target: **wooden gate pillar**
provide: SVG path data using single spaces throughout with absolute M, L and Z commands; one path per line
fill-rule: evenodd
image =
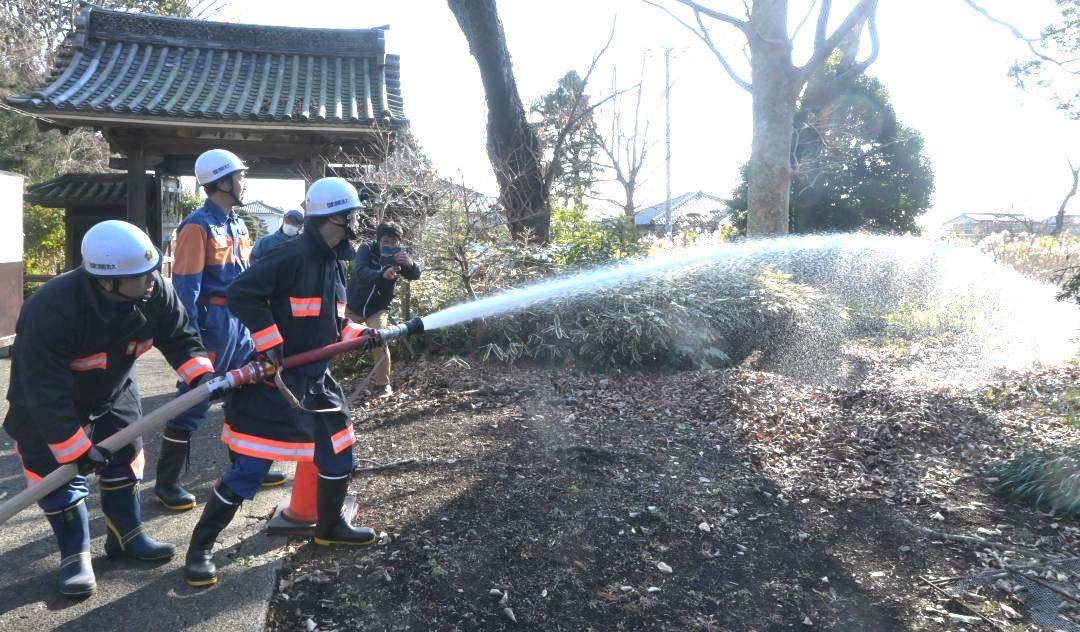
M 140 133 L 131 138 L 127 153 L 127 198 L 126 203 L 127 221 L 144 230 L 148 230 L 146 175 L 146 163 L 143 144 L 143 137 Z M 148 233 L 153 237 L 153 226 Z M 156 231 L 160 234 L 160 221 Z M 160 243 L 160 237 L 154 243 Z

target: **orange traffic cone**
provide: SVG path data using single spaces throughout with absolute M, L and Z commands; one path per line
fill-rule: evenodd
M 297 462 L 290 498 L 279 505 L 267 525 L 266 531 L 271 534 L 275 534 L 300 537 L 313 536 L 317 515 L 317 485 L 318 469 L 312 461 Z M 347 520 L 351 520 L 356 511 L 355 497 L 346 497 L 344 509 Z
M 317 469 L 314 463 L 305 461 L 297 464 L 293 488 L 287 506 L 283 508 L 282 513 L 287 520 L 296 523 L 314 523 L 317 518 L 316 493 L 317 485 Z

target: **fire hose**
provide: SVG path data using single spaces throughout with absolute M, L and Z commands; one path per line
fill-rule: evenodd
M 272 365 L 258 361 L 254 361 L 239 368 L 227 372 L 204 383 L 158 408 L 100 442 L 102 448 L 114 452 L 131 443 L 135 438 L 158 430 L 169 420 L 181 413 L 213 397 L 242 386 L 259 382 L 276 373 Z M 0 525 L 12 517 L 77 476 L 79 468 L 73 463 L 68 463 L 58 468 L 0 505 Z M 332 344 L 293 355 L 284 359 L 282 371 L 329 359 L 341 354 L 358 349 L 371 342 L 370 338 L 358 338 Z M 418 316 L 404 323 L 375 331 L 379 345 L 398 337 L 420 333 L 424 331 L 424 324 Z

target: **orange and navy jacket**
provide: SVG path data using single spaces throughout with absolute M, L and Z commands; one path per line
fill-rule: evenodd
M 230 283 L 249 266 L 252 243 L 246 226 L 236 213 L 231 211 L 227 213 L 207 198 L 203 206 L 189 214 L 179 226 L 175 248 L 172 276 L 175 289 L 191 321 L 197 322 L 197 304 L 201 298 L 205 304 L 211 297 L 223 297 Z
M 171 285 L 155 273 L 157 283 L 151 296 L 144 303 L 115 303 L 106 299 L 81 267 L 50 280 L 24 303 L 17 322 L 7 400 L 12 404 L 3 426 L 32 426 L 60 464 L 77 460 L 91 445 L 83 426 L 107 412 L 122 395 L 135 388 L 131 370 L 137 358 L 152 347 L 158 348 L 182 379 L 190 383 L 213 368 Z
M 227 293 L 229 308 L 250 331 L 256 351 L 264 351 L 280 344 L 284 344 L 284 355 L 289 356 L 357 336 L 364 326 L 345 319 L 345 261 L 350 261 L 356 253 L 346 240 L 332 250 L 317 230 L 309 230 L 264 254 L 257 265 L 248 269 L 229 286 Z M 300 367 L 299 372 L 315 376 L 325 373 L 327 362 Z

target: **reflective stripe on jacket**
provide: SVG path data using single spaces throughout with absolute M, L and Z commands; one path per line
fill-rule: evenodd
M 189 382 L 212 370 L 212 366 L 171 285 L 156 274 L 155 290 L 145 304 L 110 302 L 81 268 L 51 279 L 25 302 L 18 317 L 7 398 L 13 408 L 33 411 L 33 416 L 8 414 L 3 426 L 20 425 L 32 426 L 60 463 L 74 461 L 91 446 L 82 426 L 109 410 L 121 396 L 133 389 L 132 368 L 137 358 L 152 346 L 157 347 L 173 367 Z
M 337 342 L 350 323 L 343 317 L 345 298 L 343 260 L 350 260 L 354 253 L 346 241 L 331 250 L 317 230 L 310 230 L 264 254 L 257 265 L 247 270 L 230 285 L 227 295 L 230 309 L 251 331 L 256 350 L 261 352 L 283 343 L 285 356 L 289 356 Z M 221 439 L 240 453 L 267 458 L 309 461 L 312 457 L 311 439 L 302 430 L 295 411 L 273 385 L 257 384 L 233 392 L 226 406 L 227 433 Z M 283 372 L 283 381 L 307 409 L 341 408 L 341 412 L 319 414 L 321 422 L 331 437 L 338 437 L 333 446 L 339 451 L 350 447 L 354 441 L 344 396 L 327 370 L 328 362 L 320 362 Z

